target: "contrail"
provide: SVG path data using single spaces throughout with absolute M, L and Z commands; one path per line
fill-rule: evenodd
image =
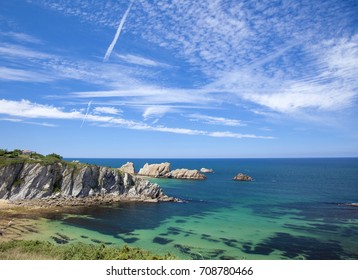
M 80 128 L 82 128 L 83 125 L 85 121 L 86 120 L 91 106 L 92 101 L 93 100 L 89 101 L 87 108 L 87 110 L 84 118 L 83 119 L 82 123 Z
M 121 20 L 116 33 L 113 39 L 113 40 L 108 48 L 106 53 L 103 59 L 104 62 L 108 60 L 118 39 L 124 24 L 132 6 L 134 2 L 134 0 L 132 0 L 123 17 Z

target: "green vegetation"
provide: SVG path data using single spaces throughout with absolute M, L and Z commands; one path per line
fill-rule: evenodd
M 63 157 L 57 154 L 53 153 L 49 154 L 45 157 L 48 158 L 52 158 L 60 160 L 64 159 L 63 158 Z
M 58 162 L 64 162 L 63 157 L 57 154 L 53 153 L 49 154 L 45 156 L 41 154 L 35 152 L 29 151 L 23 151 L 18 149 L 12 150 L 14 151 L 9 151 L 5 149 L 0 149 L 0 166 L 1 166 L 18 163 L 39 163 L 43 165 L 49 165 Z
M 48 260 L 52 259 L 63 260 L 162 260 L 175 259 L 175 257 L 169 254 L 162 256 L 156 255 L 144 250 L 137 248 L 131 248 L 126 245 L 122 247 L 106 246 L 104 244 L 96 245 L 77 243 L 62 245 L 56 245 L 52 243 L 43 241 L 36 241 L 15 240 L 11 241 L 0 243 L 0 260 L 23 260 L 27 259 L 34 260 Z

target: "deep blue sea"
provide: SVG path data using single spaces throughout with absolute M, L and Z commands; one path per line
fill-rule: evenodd
M 108 206 L 81 208 L 75 213 L 68 214 L 64 213 L 47 216 L 46 233 L 42 238 L 51 240 L 51 236 L 61 233 L 69 236 L 71 240 L 92 243 L 125 244 L 146 249 L 159 254 L 171 253 L 182 259 L 358 259 L 358 207 L 346 205 L 358 202 L 358 158 L 312 159 L 78 159 L 82 162 L 113 167 L 119 167 L 128 161 L 133 161 L 137 172 L 145 163 L 159 163 L 167 161 L 171 163 L 171 169 L 181 168 L 198 169 L 203 167 L 215 169 L 213 174 L 207 174 L 206 181 L 197 181 L 166 179 L 149 179 L 159 184 L 168 195 L 183 199 L 186 203 L 124 203 Z M 231 180 L 239 172 L 246 173 L 255 179 L 251 182 L 241 182 Z

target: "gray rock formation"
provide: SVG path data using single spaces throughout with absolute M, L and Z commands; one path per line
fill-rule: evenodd
M 247 175 L 242 173 L 238 173 L 233 179 L 233 180 L 242 181 L 252 181 L 253 179 L 253 178 Z
M 127 162 L 127 163 L 123 165 L 118 169 L 126 173 L 128 173 L 132 175 L 136 174 L 135 173 L 134 164 L 131 162 Z
M 149 164 L 147 163 L 139 170 L 138 175 L 145 176 L 156 177 L 156 178 L 160 177 L 164 177 L 164 175 L 170 172 L 170 163 L 166 162 L 165 163 L 157 164 Z
M 167 200 L 170 199 L 163 194 L 162 190 L 159 186 L 141 178 L 134 177 L 127 173 L 123 173 L 118 170 L 111 168 L 92 165 L 88 165 L 60 162 L 51 164 L 31 163 L 16 163 L 5 165 L 0 167 L 0 199 L 8 199 L 13 201 L 26 199 L 55 198 L 81 198 L 93 196 L 120 196 L 126 198 L 146 199 Z
M 212 173 L 215 171 L 213 169 L 203 168 L 202 169 L 201 167 L 200 172 L 205 173 Z
M 206 176 L 202 174 L 197 170 L 181 169 L 175 169 L 177 170 L 170 171 L 170 172 L 165 174 L 164 177 L 170 178 L 181 179 L 201 180 L 207 179 L 206 178 Z

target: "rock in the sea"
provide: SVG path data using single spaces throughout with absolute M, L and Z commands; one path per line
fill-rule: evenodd
M 233 179 L 233 180 L 242 181 L 252 181 L 253 179 L 253 178 L 247 175 L 242 173 L 238 173 Z
M 203 168 L 202 169 L 201 167 L 200 172 L 205 173 L 212 173 L 215 171 L 213 169 Z
M 135 173 L 134 164 L 131 162 L 127 162 L 127 163 L 123 165 L 118 169 L 126 173 L 128 173 L 132 175 L 136 174 Z
M 168 178 L 183 179 L 202 180 L 206 179 L 206 176 L 202 174 L 197 170 L 181 169 L 175 169 L 177 170 L 173 170 L 166 174 L 164 176 Z
M 139 170 L 138 175 L 154 177 L 164 177 L 165 175 L 166 174 L 170 172 L 170 163 L 166 162 L 165 163 L 157 164 L 149 164 L 147 163 Z
M 349 206 L 358 207 L 358 203 L 347 203 L 344 205 Z

